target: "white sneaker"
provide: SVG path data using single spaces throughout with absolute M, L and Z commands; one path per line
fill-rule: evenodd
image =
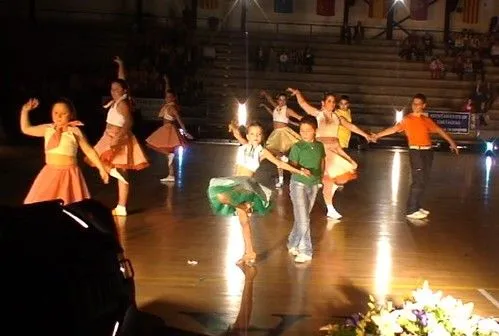
M 428 216 L 430 213 L 431 212 L 425 209 L 421 208 L 419 208 L 421 209 L 417 210 L 423 214 L 424 214 Z
M 126 184 L 128 184 L 128 182 L 119 172 L 116 168 L 112 168 L 109 172 L 109 175 Z
M 175 182 L 175 177 L 170 175 L 164 178 L 160 179 L 160 182 L 164 183 L 167 182 Z
M 410 214 L 406 215 L 407 218 L 412 219 L 423 219 L 427 217 L 427 215 L 419 211 L 416 211 Z
M 280 157 L 280 160 L 283 162 L 287 163 L 289 162 L 289 158 L 286 156 L 284 155 Z
M 333 219 L 338 219 L 342 218 L 342 215 L 338 212 L 337 211 L 333 206 L 328 206 L 327 209 L 327 217 Z
M 289 254 L 294 256 L 298 256 L 299 254 L 299 250 L 297 248 L 293 247 L 291 248 L 289 248 L 288 251 Z
M 301 253 L 297 255 L 294 261 L 297 263 L 303 263 L 308 262 L 312 260 L 312 256 L 311 256 L 304 254 Z

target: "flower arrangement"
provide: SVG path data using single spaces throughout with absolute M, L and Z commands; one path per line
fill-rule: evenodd
M 357 314 L 349 318 L 342 324 L 330 325 L 320 328 L 330 336 L 362 336 L 366 335 L 379 336 L 423 336 L 499 336 L 499 322 L 493 318 L 484 318 L 473 314 L 474 303 L 465 303 L 450 296 L 443 297 L 442 291 L 434 292 L 430 289 L 427 280 L 422 287 L 412 292 L 412 297 L 404 302 L 401 307 L 393 307 L 392 302 L 377 303 L 371 295 L 367 314 Z

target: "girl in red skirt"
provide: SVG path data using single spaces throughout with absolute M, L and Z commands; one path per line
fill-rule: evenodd
M 28 114 L 32 110 L 37 108 L 40 102 L 36 99 L 31 99 L 21 108 L 20 122 L 21 130 L 24 134 L 37 137 L 45 137 L 45 158 L 46 164 L 36 178 L 24 202 L 26 204 L 58 199 L 62 200 L 66 204 L 77 202 L 91 197 L 83 176 L 77 164 L 77 152 L 80 147 L 86 156 L 98 169 L 104 183 L 108 184 L 109 176 L 97 154 L 88 143 L 78 126 L 84 125 L 75 119 L 75 108 L 69 100 L 63 99 L 56 101 L 52 107 L 52 117 L 53 123 L 31 126 Z
M 129 185 L 126 176 L 126 170 L 140 170 L 150 166 L 143 151 L 131 129 L 133 121 L 132 114 L 132 104 L 128 93 L 129 89 L 128 85 L 124 79 L 124 68 L 123 61 L 117 56 L 114 61 L 118 64 L 118 79 L 113 80 L 111 84 L 111 92 L 112 100 L 103 107 L 109 108 L 106 121 L 106 128 L 102 137 L 94 147 L 95 150 L 104 164 L 108 169 L 117 168 L 120 174 L 111 173 L 111 176 L 118 178 L 118 204 L 113 210 L 113 215 L 118 216 L 127 216 L 126 206 L 128 201 Z
M 146 140 L 148 146 L 157 151 L 166 155 L 167 155 L 168 169 L 168 176 L 159 180 L 162 182 L 174 182 L 175 180 L 173 165 L 175 150 L 179 147 L 185 146 L 186 142 L 184 136 L 189 139 L 193 139 L 191 135 L 184 130 L 186 130 L 185 126 L 180 117 L 179 113 L 180 109 L 177 100 L 176 96 L 172 90 L 168 88 L 168 80 L 166 76 L 164 78 L 166 86 L 165 97 L 165 103 L 160 110 L 158 117 L 163 119 L 163 125 L 150 135 Z M 176 124 L 177 123 L 180 125 L 183 132 L 181 133 Z

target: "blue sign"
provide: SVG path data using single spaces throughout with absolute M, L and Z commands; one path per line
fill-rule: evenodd
M 432 111 L 428 111 L 428 116 L 438 125 L 447 132 L 453 134 L 469 134 L 471 126 L 471 113 L 463 112 Z

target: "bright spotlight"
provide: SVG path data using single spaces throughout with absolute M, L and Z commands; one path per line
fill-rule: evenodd
M 395 123 L 398 123 L 402 121 L 403 117 L 403 110 L 395 110 Z
M 239 103 L 238 106 L 237 116 L 238 120 L 238 126 L 245 126 L 247 122 L 247 116 L 248 118 L 246 103 Z
M 494 142 L 488 141 L 486 143 L 486 152 L 491 151 L 495 150 L 494 149 Z

